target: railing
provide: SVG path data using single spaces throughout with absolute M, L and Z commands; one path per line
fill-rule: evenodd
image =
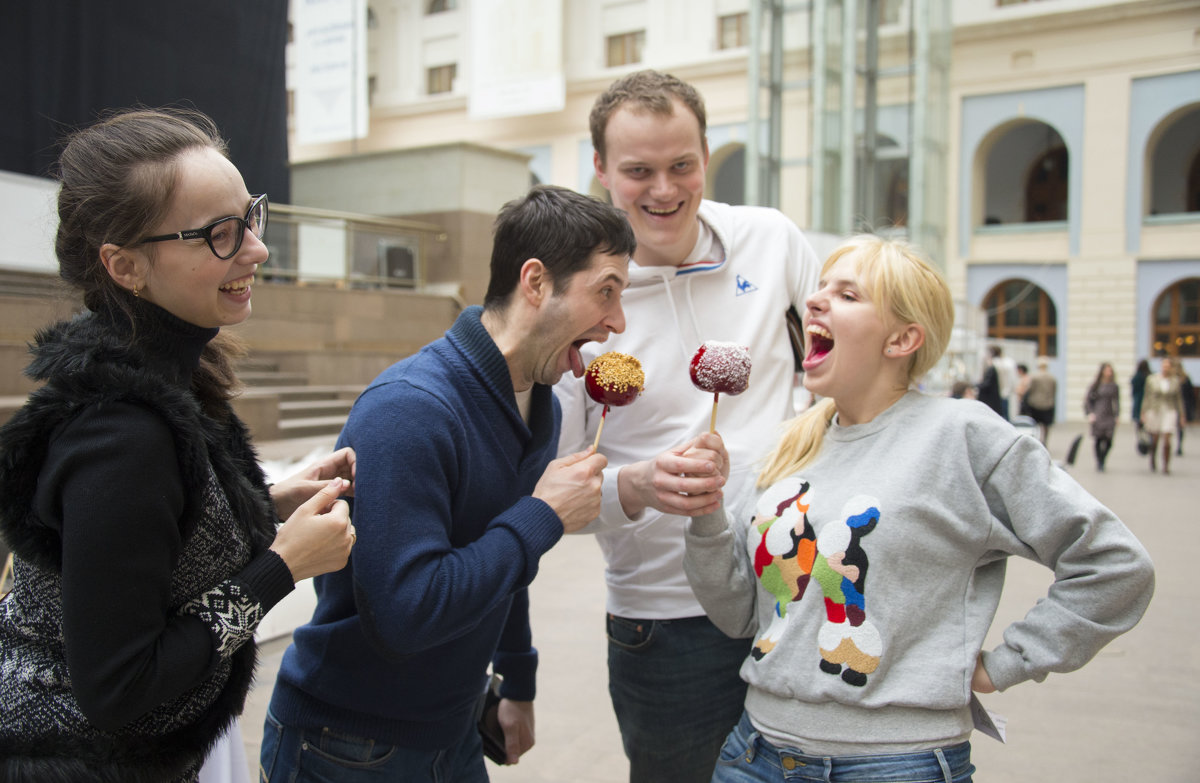
M 431 242 L 444 242 L 448 236 L 440 225 L 402 219 L 378 217 L 291 205 L 272 203 L 265 239 L 270 252 L 270 260 L 260 268 L 259 274 L 266 280 L 330 283 L 352 287 L 375 288 L 420 288 L 425 284 L 427 250 Z

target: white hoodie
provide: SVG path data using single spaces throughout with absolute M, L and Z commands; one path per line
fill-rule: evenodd
M 807 296 L 816 289 L 822 263 L 794 223 L 775 209 L 730 205 L 704 200 L 698 213 L 702 227 L 695 251 L 679 266 L 630 266 L 630 286 L 622 296 L 627 330 L 603 343 L 588 343 L 582 350 L 584 366 L 604 351 L 619 351 L 637 357 L 645 373 L 645 391 L 628 406 L 610 408 L 598 448 L 610 461 L 604 477 L 601 515 L 582 531 L 596 534 L 607 561 L 608 612 L 625 617 L 663 620 L 704 615 L 683 571 L 685 518 L 647 509 L 634 521 L 625 516 L 618 497 L 617 476 L 620 467 L 642 460 L 649 460 L 708 429 L 714 396 L 693 386 L 688 370 L 693 353 L 708 339 L 748 346 L 753 362 L 748 389 L 738 396 L 720 395 L 716 425 L 730 453 L 734 471 L 725 487 L 726 507 L 733 513 L 752 505 L 757 464 L 777 439 L 779 424 L 793 415 L 794 364 L 784 315 L 791 304 L 802 310 Z M 593 442 L 603 408 L 587 396 L 583 380 L 568 375 L 554 388 L 563 408 L 559 455 L 582 450 Z

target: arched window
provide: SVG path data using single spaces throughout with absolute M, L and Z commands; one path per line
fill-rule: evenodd
M 987 315 L 988 328 L 987 333 L 989 338 L 1001 339 L 1024 340 L 1037 343 L 1037 355 L 1053 357 L 1057 355 L 1057 322 L 1056 307 L 1047 293 L 1037 285 L 1027 280 L 1011 279 L 998 284 L 984 298 L 983 307 Z
M 1176 283 L 1165 290 L 1156 301 L 1154 311 L 1153 353 L 1185 357 L 1200 357 L 1200 278 L 1189 278 Z
M 1015 224 L 1049 221 L 1066 221 L 1068 214 L 1068 185 L 1069 155 L 1063 138 L 1051 125 L 1041 122 L 1029 120 L 1013 123 L 994 132 L 991 143 L 985 143 L 983 202 L 981 221 L 984 225 Z
M 1147 215 L 1181 214 L 1200 211 L 1200 104 L 1192 104 L 1164 120 L 1156 129 L 1148 146 Z
M 1025 182 L 1025 222 L 1056 221 L 1066 220 L 1068 155 L 1066 148 L 1061 146 L 1046 151 L 1035 160 L 1028 172 Z

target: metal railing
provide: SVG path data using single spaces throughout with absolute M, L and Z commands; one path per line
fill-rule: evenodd
M 427 254 L 430 243 L 446 241 L 447 234 L 440 225 L 404 219 L 379 217 L 284 204 L 271 203 L 265 239 L 271 257 L 258 273 L 266 280 L 322 283 L 361 288 L 422 288 L 427 278 Z

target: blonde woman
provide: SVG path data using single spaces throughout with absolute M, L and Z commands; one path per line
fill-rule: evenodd
M 1151 447 L 1149 453 L 1151 470 L 1155 471 L 1157 467 L 1156 453 L 1160 442 L 1162 446 L 1163 473 L 1168 476 L 1171 453 L 1171 440 L 1180 422 L 1184 420 L 1184 406 L 1180 380 L 1175 370 L 1175 361 L 1170 357 L 1162 357 L 1160 365 L 1160 372 L 1146 379 L 1141 415 L 1141 424 L 1151 436 Z
M 706 612 L 726 634 L 756 638 L 740 674 L 749 683 L 744 716 L 726 740 L 713 781 L 781 781 L 804 770 L 803 780 L 970 782 L 971 692 L 987 693 L 1083 666 L 1105 644 L 1137 623 L 1153 594 L 1154 570 L 1146 551 L 1118 518 L 1058 468 L 1038 440 L 1022 434 L 977 401 L 928 396 L 913 389 L 946 349 L 953 322 L 952 297 L 943 279 L 905 244 L 861 236 L 841 245 L 826 261 L 818 291 L 808 299 L 803 319 L 806 334 L 805 387 L 824 399 L 789 424 L 759 475 L 760 493 L 752 519 L 728 519 L 723 512 L 692 519 L 686 537 L 685 571 Z M 981 648 L 1001 595 L 1005 559 L 1013 554 L 1037 560 L 1055 572 L 1047 595 L 1004 632 L 1004 642 L 986 653 Z M 727 471 L 729 466 L 719 436 L 703 436 L 696 443 Z

